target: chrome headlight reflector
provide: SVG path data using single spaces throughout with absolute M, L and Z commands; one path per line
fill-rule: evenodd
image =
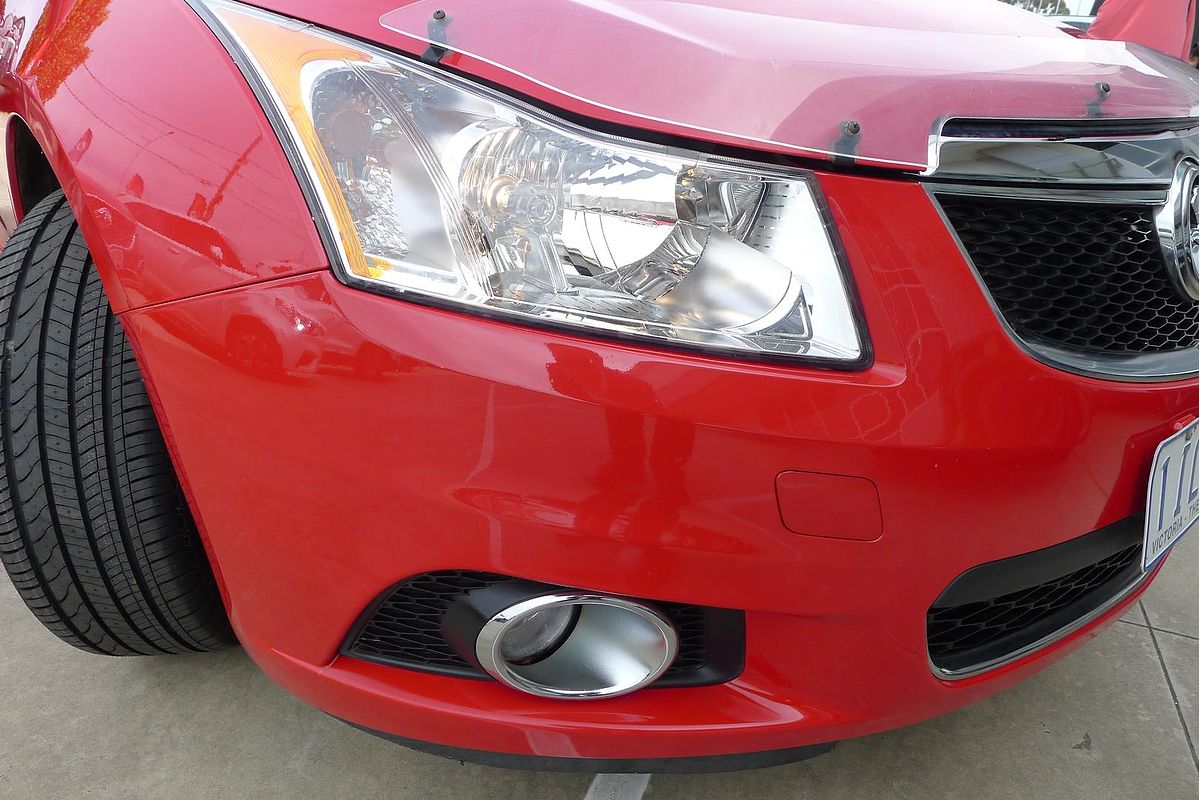
M 800 357 L 842 366 L 862 365 L 867 349 L 814 180 L 808 172 L 779 169 L 585 131 L 501 94 L 423 64 L 323 30 L 223 0 L 205 3 L 225 39 L 272 107 L 320 206 L 315 210 L 333 233 L 336 267 L 347 282 L 410 299 L 508 319 L 735 353 Z

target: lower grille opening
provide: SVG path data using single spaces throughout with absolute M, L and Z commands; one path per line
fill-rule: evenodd
M 946 673 L 968 673 L 1003 662 L 1066 629 L 1123 593 L 1140 577 L 1143 519 L 1139 514 L 1063 544 L 977 567 L 956 578 L 927 612 L 927 643 L 932 666 Z
M 442 634 L 442 618 L 449 606 L 465 594 L 513 578 L 485 572 L 449 570 L 421 574 L 408 579 L 384 592 L 364 613 L 347 638 L 342 653 L 363 660 L 420 671 L 471 678 L 490 679 L 481 669 L 461 658 Z M 651 687 L 712 685 L 734 679 L 742 671 L 744 659 L 744 614 L 740 611 L 684 604 L 652 603 L 674 626 L 679 638 L 679 653 L 671 666 Z M 547 585 L 548 589 L 568 588 Z

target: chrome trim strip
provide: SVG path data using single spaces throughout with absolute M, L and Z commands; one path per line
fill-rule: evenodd
M 1196 376 L 1200 369 L 1196 347 L 1164 353 L 1152 353 L 1129 355 L 1078 352 L 1024 339 L 1010 326 L 937 198 L 935 193 L 941 190 L 937 184 L 926 184 L 925 189 L 936 212 L 952 237 L 961 255 L 999 323 L 1011 340 L 1025 353 L 1040 362 L 1061 370 L 1086 377 L 1119 382 L 1168 382 Z
M 476 635 L 475 654 L 481 667 L 496 680 L 514 689 L 542 697 L 581 700 L 621 696 L 637 691 L 658 679 L 674 662 L 679 650 L 678 635 L 671 623 L 651 607 L 613 596 L 590 593 L 553 592 L 523 599 L 494 614 Z M 542 611 L 575 605 L 585 610 L 572 626 L 557 650 L 530 665 L 515 665 L 504 657 L 502 650 L 503 638 L 513 625 Z M 577 682 L 580 675 L 589 675 L 588 681 L 599 681 L 599 673 L 592 675 L 582 665 L 600 663 L 617 652 L 626 674 L 618 676 L 615 672 L 605 676 L 613 682 L 606 685 L 593 682 L 587 685 Z M 608 623 L 590 623 L 586 610 L 589 606 L 633 617 L 634 622 Z M 647 637 L 644 630 L 621 638 L 626 629 L 638 623 L 655 634 Z M 558 685 L 550 683 L 551 676 L 559 681 Z
M 1126 355 L 1111 353 L 1085 353 L 1057 347 L 1041 342 L 1020 341 L 1043 362 L 1082 375 L 1109 380 L 1120 380 L 1132 382 L 1166 382 L 1185 379 L 1196 375 L 1198 371 L 1198 348 L 1188 348 L 1166 352 Z
M 979 183 L 942 182 L 937 180 L 929 180 L 924 183 L 937 193 L 1035 201 L 1115 205 L 1140 205 L 1161 207 L 1168 198 L 1168 187 L 1149 189 L 1121 188 L 1105 189 L 1078 187 L 1054 187 L 1042 185 L 1002 185 Z
M 1152 570 L 1141 574 L 1106 602 L 1056 631 L 1009 654 L 958 670 L 946 670 L 933 664 L 931 657 L 927 656 L 931 670 L 937 677 L 950 681 L 962 680 L 1019 660 L 1056 642 L 1080 630 L 1096 620 L 1118 605 L 1149 580 L 1158 570 Z
M 943 131 L 956 120 L 945 120 L 939 130 L 929 137 L 929 165 L 922 176 L 969 181 L 1099 185 L 1106 187 L 1135 184 L 1166 187 L 1170 184 L 1177 162 L 1182 158 L 1197 155 L 1197 124 L 1195 119 L 1174 121 L 1178 129 L 1167 130 L 1143 135 L 1103 133 L 1103 120 L 1096 120 L 1097 134 L 1089 137 L 1086 132 L 1068 136 L 988 136 L 976 138 L 947 135 Z M 1036 123 L 1044 125 L 1055 120 L 991 120 L 999 129 L 1009 125 L 1018 132 L 1022 124 Z M 1059 120 L 1065 129 L 1080 130 L 1080 120 Z

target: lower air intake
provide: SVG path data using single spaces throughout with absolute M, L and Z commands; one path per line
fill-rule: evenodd
M 458 570 L 425 573 L 406 580 L 388 590 L 369 607 L 349 635 L 342 652 L 348 656 L 377 663 L 440 674 L 486 679 L 486 673 L 460 656 L 443 635 L 443 617 L 452 604 L 466 594 L 514 579 L 497 574 Z M 739 611 L 683 604 L 648 602 L 672 624 L 678 636 L 678 653 L 669 669 L 654 683 L 653 687 L 709 685 L 729 681 L 741 673 L 744 659 L 744 614 Z M 548 590 L 567 588 L 547 585 Z
M 952 582 L 927 612 L 927 642 L 930 661 L 937 670 L 952 676 L 971 674 L 1015 658 L 1068 632 L 1073 626 L 1124 594 L 1140 577 L 1143 520 L 1139 514 L 1060 545 L 986 564 L 967 571 Z

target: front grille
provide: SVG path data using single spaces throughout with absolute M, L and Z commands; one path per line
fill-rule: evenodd
M 1125 355 L 1167 353 L 1197 346 L 1197 304 L 1173 287 L 1167 272 L 1150 207 L 1040 201 L 939 194 L 938 200 L 1005 321 L 1022 340 L 1080 352 Z
M 347 655 L 364 660 L 423 671 L 485 679 L 486 674 L 459 656 L 442 634 L 442 618 L 449 606 L 465 594 L 512 578 L 489 573 L 466 571 L 440 571 L 415 576 L 390 589 L 369 607 L 351 633 L 343 650 Z M 728 681 L 740 673 L 744 655 L 744 625 L 742 612 L 684 604 L 654 603 L 655 607 L 674 625 L 679 638 L 679 652 L 671 666 L 654 686 L 696 686 Z
M 1135 581 L 1140 571 L 1142 517 L 1130 518 L 1064 544 L 977 567 L 957 578 L 928 610 L 926 623 L 929 657 L 934 667 L 949 673 L 968 671 L 1006 658 L 1050 637 L 1109 602 Z

